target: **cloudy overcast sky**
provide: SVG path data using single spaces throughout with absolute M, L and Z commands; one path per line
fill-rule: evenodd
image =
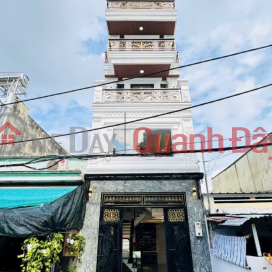
M 27 74 L 31 81 L 28 91 L 28 98 L 93 85 L 96 79 L 103 79 L 103 54 L 106 50 L 107 36 L 104 14 L 106 4 L 104 0 L 56 0 L 1 0 L 0 33 L 0 72 L 20 71 Z M 185 64 L 196 61 L 265 45 L 272 43 L 272 0 L 212 0 L 177 0 L 178 20 L 176 35 L 181 64 Z M 272 83 L 272 71 L 271 66 L 272 48 L 261 51 L 197 66 L 181 70 L 181 77 L 189 80 L 192 103 L 195 104 L 243 91 L 259 86 Z M 251 132 L 260 125 L 268 131 L 272 131 L 272 87 L 252 94 L 193 110 L 195 133 L 206 133 L 207 127 L 213 127 L 214 133 L 220 133 L 226 138 L 230 137 L 232 127 L 247 127 Z M 27 103 L 32 117 L 49 133 L 59 133 L 68 132 L 71 126 L 91 127 L 92 113 L 93 89 L 85 91 Z M 211 161 L 208 166 L 210 175 L 215 174 L 237 158 L 236 154 Z M 207 154 L 206 160 L 214 158 L 217 154 Z M 62 143 L 67 143 L 68 139 L 62 139 Z M 227 151 L 221 157 L 231 153 Z M 226 141 L 225 147 L 231 143 Z

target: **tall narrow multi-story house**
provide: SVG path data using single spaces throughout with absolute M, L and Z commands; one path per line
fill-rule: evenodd
M 78 267 L 79 271 L 106 272 L 133 271 L 172 272 L 211 271 L 207 235 L 199 189 L 199 183 L 203 176 L 198 167 L 196 153 L 156 156 L 156 150 L 166 150 L 169 140 L 173 144 L 180 141 L 178 134 L 193 135 L 193 127 L 191 111 L 187 110 L 141 121 L 94 131 L 90 150 L 94 154 L 102 152 L 121 155 L 89 161 L 85 179 L 91 181 L 90 186 L 92 196 L 87 206 L 85 223 L 82 231 L 86 236 L 87 241 L 82 264 Z M 106 22 L 109 36 L 108 47 L 105 57 L 104 71 L 105 79 L 96 81 L 96 85 L 109 84 L 95 87 L 93 109 L 93 129 L 113 125 L 188 107 L 191 105 L 189 92 L 188 81 L 180 78 L 180 69 L 171 69 L 179 66 L 179 54 L 176 47 L 175 36 L 177 21 L 177 12 L 174 1 L 169 0 L 151 1 L 116 1 L 107 1 L 106 14 Z M 151 155 L 127 156 L 150 146 Z M 151 130 L 154 139 L 152 146 L 148 145 Z

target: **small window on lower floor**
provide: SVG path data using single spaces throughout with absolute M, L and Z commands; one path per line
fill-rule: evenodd
M 131 88 L 134 89 L 145 89 L 154 88 L 154 84 L 131 84 Z
M 117 89 L 124 89 L 124 84 L 117 84 Z

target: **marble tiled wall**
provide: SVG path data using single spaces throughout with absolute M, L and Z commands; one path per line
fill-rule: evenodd
M 83 256 L 83 261 L 78 267 L 78 272 L 96 272 L 97 251 L 98 243 L 99 221 L 101 202 L 101 193 L 106 192 L 113 192 L 117 193 L 126 192 L 126 193 L 133 192 L 186 192 L 188 215 L 190 234 L 194 272 L 210 272 L 211 270 L 210 257 L 208 245 L 207 235 L 203 213 L 202 201 L 192 197 L 192 188 L 195 187 L 195 181 L 191 180 L 162 180 L 158 181 L 150 180 L 151 181 L 143 180 L 125 181 L 91 181 L 91 188 L 93 193 L 91 198 L 87 205 L 85 221 L 82 231 L 86 238 L 86 244 Z M 195 229 L 194 222 L 202 222 L 203 232 L 204 237 L 198 238 L 195 235 Z

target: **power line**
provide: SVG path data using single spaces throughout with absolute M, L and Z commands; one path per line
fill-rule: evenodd
M 226 151 L 232 150 L 234 148 L 232 147 L 226 147 L 222 148 L 210 148 L 204 149 L 190 150 L 174 152 L 164 153 L 148 153 L 138 154 L 140 153 L 134 154 L 115 154 L 93 155 L 80 155 L 76 156 L 72 155 L 60 156 L 56 155 L 55 158 L 49 158 L 44 160 L 38 161 L 36 159 L 35 163 L 38 163 L 47 161 L 56 160 L 60 161 L 64 159 L 74 158 L 74 159 L 105 158 L 110 157 L 108 158 L 117 157 L 136 157 L 138 156 L 143 157 L 166 156 L 183 153 L 182 154 L 202 153 L 213 152 L 217 152 L 221 150 Z M 256 143 L 252 145 L 237 146 L 234 150 L 247 149 L 252 149 L 253 146 L 257 148 L 258 147 L 272 146 L 272 143 L 267 142 L 267 143 L 258 142 L 260 143 Z M 7 166 L 9 167 L 14 167 L 25 166 L 33 163 L 33 160 L 30 161 L 25 163 L 15 164 L 11 164 Z M 0 168 L 7 167 L 6 165 L 0 165 Z M 48 166 L 48 168 L 42 168 L 43 170 L 48 169 L 53 166 Z
M 236 140 L 244 138 L 248 138 L 252 136 L 257 135 L 257 133 L 255 134 L 251 134 L 243 136 L 240 136 L 236 138 L 226 138 L 213 140 L 209 140 L 197 142 L 193 142 L 193 143 L 188 142 L 187 145 L 190 146 L 192 144 L 205 143 L 214 142 L 218 142 L 222 140 L 224 141 L 228 140 L 232 140 L 236 139 Z M 115 152 L 117 152 L 132 151 L 136 149 L 126 149 L 124 150 L 115 150 Z M 157 147 L 153 147 L 155 148 L 162 147 L 160 148 L 165 148 L 165 146 L 155 146 Z M 217 158 L 217 157 L 214 158 L 210 160 L 206 161 L 205 162 L 211 161 Z M 269 133 L 264 134 L 266 133 L 262 134 L 264 135 L 267 135 L 271 133 L 271 132 Z M 191 134 L 195 136 L 198 134 Z M 219 155 L 220 157 L 224 152 Z M 233 144 L 231 143 L 229 146 L 230 146 Z M 199 161 L 202 162 L 204 161 Z
M 246 94 L 253 92 L 272 86 L 272 83 L 265 85 L 246 91 L 228 96 L 217 99 L 202 103 L 192 106 L 181 109 L 176 110 L 163 113 L 151 116 L 138 119 L 134 120 L 106 126 L 97 128 L 89 129 L 88 130 L 62 134 L 51 136 L 44 137 L 40 138 L 23 140 L 14 142 L 14 144 L 19 143 L 30 142 L 35 141 L 44 140 L 61 137 L 72 135 L 80 134 L 88 132 L 95 131 L 103 129 L 115 127 L 123 125 L 129 124 L 146 120 L 163 116 L 183 111 L 203 106 L 221 101 L 228 99 Z M 0 146 L 3 145 L 1 142 Z
M 204 60 L 184 65 L 175 67 L 172 68 L 159 71 L 150 73 L 128 78 L 127 79 L 117 80 L 109 82 L 91 86 L 85 87 L 80 88 L 62 92 L 51 94 L 33 98 L 16 101 L 4 104 L 0 104 L 0 107 L 15 104 L 37 100 L 52 97 L 66 94 L 80 91 L 97 87 L 105 86 L 110 84 L 123 82 L 139 78 L 146 77 L 161 73 L 178 69 L 180 69 L 197 65 L 222 59 L 231 57 L 247 53 L 272 47 L 272 43 L 268 45 L 251 49 L 238 52 L 222 56 Z

